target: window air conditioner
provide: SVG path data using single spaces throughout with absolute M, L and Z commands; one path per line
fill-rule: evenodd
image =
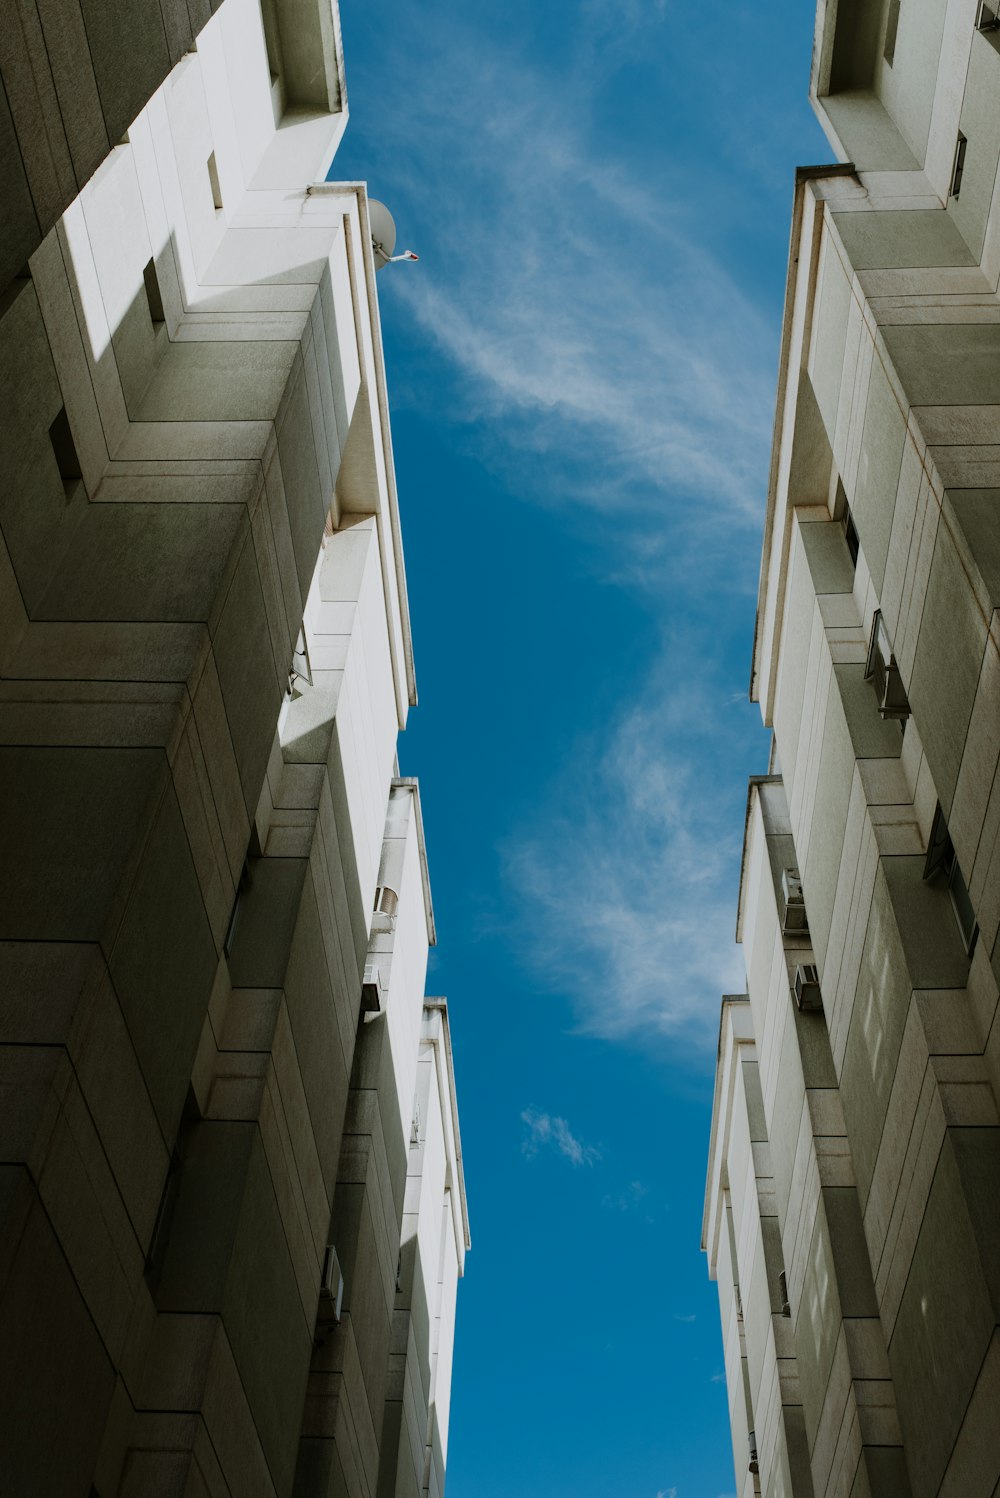
M 880 610 L 875 610 L 864 678 L 871 682 L 875 693 L 879 714 L 884 719 L 905 720 L 911 713 Z
M 320 1314 L 322 1319 L 340 1321 L 344 1286 L 344 1281 L 335 1247 L 329 1244 L 326 1249 L 323 1261 L 320 1294 Z
M 381 1013 L 385 1006 L 386 992 L 377 960 L 369 960 L 366 964 L 364 971 L 362 987 L 362 1009 L 365 1014 L 376 1014 Z
M 398 893 L 388 886 L 379 886 L 375 892 L 372 931 L 391 932 L 395 927 L 395 921 L 398 904 Z
M 748 1432 L 749 1454 L 749 1462 L 748 1469 L 751 1474 L 757 1475 L 759 1471 L 758 1455 L 756 1446 L 754 1429 Z
M 822 1001 L 818 970 L 814 964 L 800 964 L 795 967 L 793 986 L 793 993 L 798 1010 L 805 1012 L 822 1011 Z
M 782 873 L 782 892 L 784 900 L 784 912 L 782 922 L 782 930 L 784 934 L 808 934 L 808 925 L 801 879 L 796 869 L 785 868 Z

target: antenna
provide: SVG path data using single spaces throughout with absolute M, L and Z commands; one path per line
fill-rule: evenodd
M 416 262 L 420 257 L 409 249 L 397 255 L 393 253 L 396 241 L 396 227 L 391 214 L 386 206 L 378 200 L 368 198 L 369 219 L 372 237 L 372 245 L 376 271 L 380 270 L 387 264 L 408 261 Z

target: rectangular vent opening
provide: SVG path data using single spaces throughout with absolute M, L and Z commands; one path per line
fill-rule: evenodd
M 858 533 L 845 494 L 840 518 L 843 531 L 852 566 L 856 568 L 860 550 Z
M 889 66 L 893 65 L 897 37 L 900 9 L 900 0 L 889 0 L 883 53 L 885 61 Z
M 143 270 L 143 279 L 150 317 L 154 330 L 165 321 L 162 297 L 154 260 L 150 258 Z
M 221 211 L 223 207 L 223 200 L 215 153 L 213 150 L 208 159 L 207 167 L 214 207 L 217 212 Z
M 952 177 L 950 194 L 954 199 L 959 197 L 963 175 L 968 141 L 966 136 L 960 131 L 957 138 Z
M 82 480 L 82 472 L 72 433 L 64 407 L 62 407 L 49 428 L 49 437 L 67 499 L 71 497 Z

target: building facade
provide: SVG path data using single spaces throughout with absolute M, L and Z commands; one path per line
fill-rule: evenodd
M 416 694 L 367 196 L 363 184 L 325 182 L 348 115 L 338 15 L 334 0 L 23 0 L 0 27 L 0 834 L 0 1490 L 14 1498 L 415 1497 L 444 1491 L 455 1301 L 469 1236 L 447 1003 L 424 997 L 428 950 L 435 938 L 418 784 L 400 774 L 396 746 Z
M 703 1239 L 720 1297 L 738 1493 L 988 1498 L 1000 1493 L 1000 1034 L 997 1021 L 1000 911 L 1000 209 L 1000 39 L 995 8 L 968 0 L 820 0 L 811 98 L 841 164 L 797 173 L 751 692 L 774 736 L 770 773 L 750 782 L 738 917 L 748 991 L 723 1000 Z

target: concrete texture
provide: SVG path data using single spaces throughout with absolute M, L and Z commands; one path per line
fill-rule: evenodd
M 365 189 L 322 182 L 347 119 L 338 14 L 328 0 L 268 0 L 271 60 L 257 0 L 29 1 L 0 33 L 0 419 L 8 479 L 0 493 L 0 1147 L 0 1487 L 23 1498 L 168 1494 L 379 1495 L 441 1490 L 445 1469 L 455 1301 L 469 1239 L 447 1006 L 423 993 L 434 923 L 417 783 L 398 777 L 398 736 L 416 699 Z M 332 1246 L 345 1276 L 341 1322 L 320 1280 Z M 371 966 L 380 972 L 381 1013 L 365 1013 L 361 987 Z M 391 884 L 399 899 L 393 918 L 374 914 L 376 887 Z
M 995 506 L 1000 430 L 1000 219 L 995 39 L 976 31 L 973 5 L 819 3 L 812 101 L 845 170 L 798 180 L 775 456 L 765 532 L 752 691 L 773 734 L 776 774 L 751 781 L 738 914 L 748 993 L 723 1002 L 703 1241 L 720 1294 L 738 1491 L 779 1494 L 992 1495 L 1000 1489 L 1000 1438 L 987 1412 L 996 1402 L 1000 1145 L 998 764 L 1000 717 Z M 883 719 L 865 665 L 877 610 L 910 710 L 901 720 Z M 792 865 L 802 873 L 808 931 L 782 932 L 781 870 Z M 823 1008 L 800 1014 L 791 990 L 797 964 L 817 967 Z M 927 857 L 939 808 L 952 840 L 946 873 L 929 871 Z M 956 198 L 951 175 L 958 129 L 967 135 L 966 172 Z M 856 562 L 845 545 L 846 508 L 859 536 Z M 750 1474 L 746 1430 L 755 1429 L 760 1473 Z M 787 1285 L 788 1315 L 773 1299 L 778 1265 Z M 761 1102 L 742 1082 L 753 1066 Z

